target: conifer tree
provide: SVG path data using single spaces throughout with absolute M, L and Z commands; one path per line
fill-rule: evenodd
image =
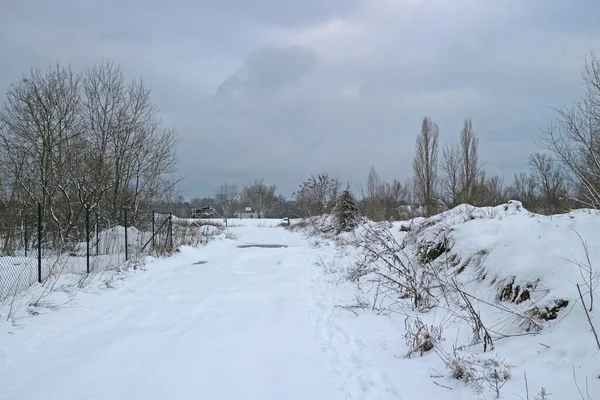
M 357 205 L 356 200 L 349 187 L 347 187 L 343 192 L 334 211 L 337 234 L 344 232 L 349 232 L 358 227 L 360 220 L 360 211 Z

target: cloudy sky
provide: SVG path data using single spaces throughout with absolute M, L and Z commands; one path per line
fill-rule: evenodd
M 544 127 L 555 117 L 552 108 L 577 99 L 583 92 L 579 71 L 584 58 L 593 48 L 600 52 L 600 1 L 506 0 L 220 0 L 211 2 L 200 0 L 2 0 L 0 15 L 0 92 L 27 70 L 60 62 L 82 69 L 105 60 L 119 64 L 128 76 L 146 78 L 166 124 L 175 128 L 181 136 L 179 174 L 185 177 L 181 188 L 184 195 L 211 194 L 221 182 L 243 182 L 256 177 L 277 185 L 286 197 L 310 174 L 328 171 L 358 187 L 365 179 L 372 163 L 384 179 L 405 179 L 409 176 L 415 138 L 425 115 L 439 123 L 441 142 L 456 140 L 465 117 L 471 117 L 488 170 L 510 177 L 524 167 Z

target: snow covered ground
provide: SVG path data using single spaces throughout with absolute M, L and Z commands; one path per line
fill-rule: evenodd
M 370 305 L 353 308 L 347 306 L 374 298 L 367 281 L 360 287 L 340 277 L 362 254 L 361 246 L 305 237 L 302 231 L 290 231 L 278 226 L 282 221 L 236 220 L 225 233 L 200 248 L 183 247 L 178 255 L 165 259 L 150 259 L 146 267 L 114 276 L 95 277 L 94 283 L 80 290 L 57 283 L 54 292 L 31 305 L 31 301 L 40 298 L 39 288 L 17 304 L 0 308 L 0 316 L 12 315 L 11 320 L 0 322 L 0 399 L 325 399 L 491 399 L 497 396 L 489 387 L 478 393 L 463 382 L 452 378 L 444 362 L 434 350 L 406 359 L 405 318 L 419 314 L 427 324 L 444 326 L 440 348 L 451 354 L 453 346 L 471 338 L 467 324 L 438 308 L 414 313 L 390 303 L 384 313 Z M 555 299 L 569 300 L 569 306 L 559 311 L 557 319 L 543 322 L 541 332 L 495 340 L 494 349 L 484 354 L 480 345 L 454 350 L 462 360 L 495 358 L 510 364 L 511 377 L 500 391 L 500 399 L 526 399 L 524 373 L 528 374 L 529 398 L 533 400 L 543 385 L 555 400 L 581 398 L 574 382 L 574 374 L 585 395 L 586 378 L 590 398 L 600 399 L 598 350 L 572 282 L 583 282 L 578 268 L 564 259 L 585 257 L 573 228 L 589 239 L 591 259 L 600 262 L 600 246 L 592 241 L 600 231 L 600 216 L 584 212 L 549 219 L 510 209 L 502 214 L 502 208 L 461 210 L 430 220 L 418 219 L 413 226 L 416 239 L 430 238 L 433 247 L 440 241 L 435 229 L 446 226 L 450 248 L 444 257 L 455 255 L 452 268 L 460 268 L 468 258 L 471 264 L 459 274 L 461 286 L 492 302 L 498 284 L 511 276 L 521 286 L 536 282 L 530 298 L 545 304 Z M 513 325 L 496 323 L 506 317 L 473 300 L 485 321 L 507 334 L 519 332 Z M 389 229 L 400 242 L 406 235 L 396 223 Z M 487 276 L 476 281 L 483 265 Z M 405 251 L 417 251 L 418 240 Z M 600 316 L 594 307 L 591 318 Z M 510 301 L 506 306 L 518 310 Z M 477 254 L 486 259 L 472 259 Z
M 93 290 L 77 294 L 74 300 L 56 310 L 34 316 L 20 315 L 14 325 L 3 322 L 0 340 L 0 398 L 6 399 L 272 399 L 345 398 L 330 379 L 331 374 L 313 327 L 315 319 L 310 290 L 313 252 L 302 237 L 279 228 L 258 228 L 252 227 L 231 228 L 230 233 L 237 236 L 236 240 L 217 240 L 200 249 L 185 248 L 173 258 L 150 261 L 145 271 L 139 270 L 110 290 Z M 283 244 L 282 248 L 237 248 L 241 244 Z M 62 299 L 62 293 L 46 300 Z

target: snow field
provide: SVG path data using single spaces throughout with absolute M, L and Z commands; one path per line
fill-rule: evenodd
M 242 228 L 231 229 L 237 240 L 216 240 L 199 249 L 184 247 L 180 253 L 168 259 L 151 260 L 144 271 L 139 270 L 117 283 L 115 289 L 79 293 L 72 302 L 56 310 L 32 317 L 23 312 L 13 324 L 4 323 L 0 340 L 0 399 L 61 399 L 66 398 L 89 399 L 180 399 L 199 398 L 222 399 L 270 399 L 345 398 L 330 379 L 331 373 L 314 335 L 314 318 L 309 308 L 310 298 L 305 289 L 312 261 L 312 251 L 301 236 L 278 229 Z M 252 243 L 286 244 L 287 249 L 237 248 L 238 244 Z M 55 295 L 62 300 L 62 292 Z
M 282 229 L 279 220 L 241 220 L 201 248 L 182 247 L 173 257 L 149 260 L 144 268 L 99 278 L 83 291 L 58 288 L 34 308 L 25 300 L 15 306 L 14 320 L 0 324 L 0 399 L 165 399 L 351 399 L 355 400 L 427 399 L 491 399 L 497 396 L 481 376 L 486 359 L 508 363 L 510 376 L 500 389 L 501 399 L 526 399 L 524 373 L 528 378 L 529 398 L 533 400 L 542 386 L 551 394 L 549 400 L 580 399 L 573 375 L 585 394 L 586 386 L 591 399 L 600 399 L 598 351 L 574 284 L 584 282 L 578 267 L 568 260 L 584 260 L 585 254 L 574 229 L 588 240 L 591 261 L 600 260 L 600 245 L 592 240 L 600 230 L 600 216 L 583 210 L 562 216 L 544 217 L 533 215 L 515 205 L 481 209 L 463 206 L 433 218 L 413 220 L 411 235 L 400 231 L 401 222 L 391 225 L 390 231 L 399 242 L 407 238 L 406 254 L 416 259 L 425 244 L 433 248 L 444 238 L 450 249 L 432 262 L 448 274 L 454 273 L 462 288 L 474 296 L 473 304 L 494 336 L 494 348 L 484 353 L 480 343 L 473 344 L 471 328 L 456 311 L 441 306 L 417 313 L 390 295 L 386 302 L 350 309 L 358 300 L 371 302 L 377 291 L 367 275 L 360 285 L 343 279 L 343 275 L 361 256 L 360 242 L 346 244 L 326 238 L 307 237 L 300 231 Z M 410 348 L 404 340 L 406 318 L 420 317 L 426 325 L 444 328 L 435 350 L 405 358 Z M 517 317 L 490 305 L 499 305 L 520 314 L 558 299 L 568 300 L 568 306 L 559 310 L 556 320 L 540 321 L 540 331 L 524 332 Z M 463 380 L 454 379 L 440 353 L 455 357 L 468 368 L 472 365 L 482 390 L 477 391 Z M 498 291 L 514 277 L 513 286 L 526 287 L 531 281 L 530 298 L 518 304 L 497 299 Z M 352 241 L 366 232 L 360 227 L 355 234 L 344 234 L 345 239 Z M 252 245 L 285 245 L 279 248 L 245 247 Z M 596 306 L 591 313 L 593 323 L 599 319 Z M 332 267 L 325 272 L 319 260 Z M 3 306 L 0 316 L 8 315 Z

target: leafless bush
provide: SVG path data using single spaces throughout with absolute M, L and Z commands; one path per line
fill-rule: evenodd
M 506 383 L 511 377 L 510 369 L 508 365 L 504 362 L 493 359 L 489 359 L 484 362 L 484 377 L 487 384 L 490 389 L 496 394 L 496 398 L 500 399 L 500 390 Z
M 539 392 L 538 392 L 534 398 L 534 400 L 550 400 L 551 393 L 548 392 L 546 388 L 542 387 L 541 388 Z M 526 400 L 530 399 L 527 375 L 528 374 L 524 373 L 524 377 L 526 396 Z
M 345 279 L 350 282 L 354 283 L 358 283 L 362 277 L 369 275 L 369 274 L 377 271 L 377 269 L 372 266 L 366 261 L 361 262 L 357 262 L 352 264 L 344 270 L 343 274 Z
M 414 310 L 423 310 L 431 308 L 435 302 L 435 298 L 432 292 L 432 287 L 434 275 L 427 266 L 413 262 L 404 252 L 401 245 L 395 239 L 391 232 L 385 228 L 374 228 L 365 226 L 366 233 L 362 236 L 362 247 L 364 251 L 364 258 L 358 262 L 357 268 L 365 270 L 373 269 L 378 263 L 380 267 L 373 272 L 378 276 L 382 286 L 386 288 L 392 288 L 402 299 L 409 299 Z
M 459 318 L 470 326 L 472 334 L 471 345 L 482 343 L 484 352 L 493 349 L 494 345 L 492 336 L 489 330 L 483 322 L 479 313 L 473 304 L 473 301 L 483 302 L 489 305 L 493 305 L 475 297 L 463 290 L 457 281 L 454 277 L 440 274 L 436 272 L 435 276 L 439 285 L 447 310 L 454 316 Z
M 443 340 L 442 335 L 442 328 L 431 325 L 426 325 L 418 316 L 414 317 L 408 316 L 405 320 L 405 331 L 403 335 L 406 344 L 409 348 L 409 352 L 404 356 L 408 358 L 417 352 L 421 356 L 432 350 Z
M 543 386 L 540 391 L 537 395 L 536 394 L 535 400 L 550 400 L 551 393 L 548 393 L 547 390 Z
M 190 246 L 194 247 L 208 243 L 213 237 L 222 233 L 225 228 L 223 225 L 215 222 L 204 223 L 185 225 L 173 225 L 173 247 L 169 242 L 161 243 L 155 243 L 153 247 L 153 252 L 157 255 L 168 255 L 177 250 L 181 246 Z
M 82 289 L 88 287 L 94 279 L 96 277 L 97 273 L 96 271 L 90 271 L 90 273 L 85 273 L 79 274 L 79 276 L 76 282 L 76 284 L 77 288 Z
M 488 358 L 483 360 L 474 356 L 459 357 L 456 353 L 448 354 L 438 349 L 437 353 L 446 364 L 452 378 L 463 382 L 468 386 L 475 390 L 477 394 L 483 393 L 486 386 L 500 399 L 500 390 L 511 377 L 511 370 L 512 366 L 503 361 L 492 358 Z
M 101 284 L 100 289 L 113 289 L 117 286 L 114 284 L 118 281 L 124 281 L 125 277 L 122 272 L 117 269 L 113 270 L 107 271 L 102 271 L 99 277 L 99 280 Z
M 467 358 L 456 357 L 449 360 L 446 365 L 450 372 L 450 376 L 454 379 L 461 381 L 475 390 L 479 394 L 484 391 L 483 379 L 472 360 Z
M 456 288 L 464 302 L 464 307 L 462 307 L 465 316 L 465 320 L 469 322 L 472 329 L 473 337 L 473 343 L 483 343 L 483 349 L 485 353 L 489 349 L 487 348 L 493 349 L 493 340 L 491 334 L 483 323 L 480 315 L 473 306 L 467 293 L 459 289 L 456 284 Z
M 225 239 L 230 240 L 237 240 L 238 238 L 239 237 L 235 234 L 231 232 L 226 232 L 225 235 Z
M 349 311 L 358 316 L 358 310 L 366 310 L 370 308 L 371 308 L 371 304 L 362 296 L 358 294 L 356 294 L 354 299 L 354 303 L 347 305 L 336 305 L 337 308 L 341 308 L 345 310 Z
M 291 223 L 289 227 L 287 228 L 291 231 L 295 231 L 307 229 L 310 225 L 310 221 L 306 219 L 304 219 L 299 221 Z
M 41 302 L 54 291 L 55 288 L 61 278 L 65 272 L 66 264 L 63 259 L 59 255 L 53 262 L 49 269 L 49 272 L 42 284 L 43 289 L 38 298 L 29 303 L 35 306 L 35 304 Z
M 334 274 L 339 272 L 339 270 L 335 263 L 335 260 L 327 261 L 322 257 L 319 257 L 319 260 L 315 262 L 316 265 L 321 267 L 324 273 L 327 274 Z
M 9 309 L 7 313 L 7 316 L 6 320 L 9 321 L 14 318 L 16 311 L 16 302 L 20 297 L 24 295 L 24 292 L 19 292 L 15 286 L 12 296 L 9 298 L 11 299 Z
M 600 275 L 600 270 L 593 266 L 590 255 L 589 247 L 587 242 L 580 234 L 577 230 L 573 229 L 577 236 L 584 251 L 585 257 L 585 261 L 581 262 L 572 256 L 570 262 L 578 266 L 583 280 L 588 293 L 587 294 L 589 298 L 589 312 L 593 312 L 594 298 L 594 293 L 598 286 Z

